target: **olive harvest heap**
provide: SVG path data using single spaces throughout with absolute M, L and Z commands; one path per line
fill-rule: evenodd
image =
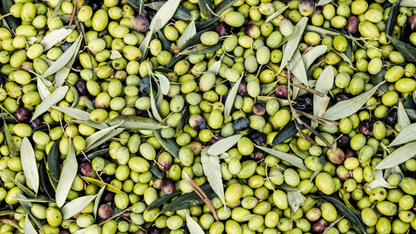
M 416 0 L 72 0 L 0 0 L 0 234 L 145 234 L 257 234 L 347 233 L 358 234 L 416 233 Z

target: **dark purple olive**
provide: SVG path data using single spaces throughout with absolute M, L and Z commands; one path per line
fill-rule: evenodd
M 164 194 L 168 195 L 173 193 L 175 190 L 175 185 L 173 181 L 171 179 L 167 178 L 163 178 L 161 182 L 161 190 Z
M 342 135 L 337 141 L 337 147 L 341 148 L 342 149 L 343 149 L 349 146 L 350 144 L 350 140 L 348 135 Z
M 192 115 L 189 119 L 189 125 L 193 128 L 199 130 L 203 130 L 207 128 L 207 121 L 200 115 Z
M 123 213 L 122 216 L 122 217 L 126 219 L 130 218 L 130 216 L 132 213 L 132 211 L 127 211 Z
M 142 93 L 149 93 L 150 91 L 150 78 L 151 77 L 148 76 L 144 77 L 144 78 L 140 80 L 138 85 L 139 87 L 139 91 Z
M 327 156 L 330 161 L 335 164 L 342 164 L 345 159 L 345 155 L 343 151 L 339 148 L 334 148 L 336 149 L 329 149 L 327 152 Z
M 317 6 L 315 9 L 314 15 L 315 14 L 322 14 L 322 10 L 323 10 L 322 6 Z
M 239 88 L 237 92 L 238 95 L 242 96 L 246 96 L 248 92 L 247 91 L 247 86 L 246 82 L 242 80 L 240 84 Z M 235 84 L 234 82 L 233 86 Z
M 152 187 L 156 189 L 160 189 L 161 187 L 161 182 L 162 180 L 158 178 L 154 179 L 153 182 Z
M 172 165 L 173 164 L 173 160 L 171 155 L 168 153 L 161 153 L 157 159 L 157 164 L 160 170 L 163 171 L 168 171 Z
M 414 32 L 416 31 L 416 15 L 412 15 L 408 18 L 407 23 L 411 31 Z
M 107 191 L 104 191 L 103 197 L 103 201 L 104 203 L 113 202 L 114 200 L 114 198 L 115 194 L 111 192 Z
M 62 230 L 58 233 L 61 234 L 71 234 L 66 230 Z
M 352 34 L 353 34 L 357 33 L 358 29 L 359 19 L 355 16 L 351 15 L 353 16 L 348 17 L 347 25 L 346 27 L 346 31 Z
M 318 221 L 314 222 L 313 226 L 312 227 L 312 232 L 317 233 L 323 233 L 327 225 L 327 222 L 323 219 L 319 219 Z
M 214 144 L 219 141 L 225 138 L 221 136 L 216 136 L 218 137 L 213 137 L 210 142 L 212 144 Z
M 356 152 L 352 149 L 351 148 L 347 148 L 344 150 L 345 156 L 346 160 L 347 159 L 351 157 L 355 157 L 356 156 Z
M 372 124 L 369 120 L 366 120 L 362 121 L 359 125 L 359 126 L 357 130 L 358 132 L 364 135 L 367 135 L 371 133 L 372 129 Z
M 77 79 L 79 80 L 75 83 L 77 84 L 75 85 L 80 95 L 85 95 L 87 94 L 86 81 L 83 79 Z
M 63 50 L 64 52 L 70 48 L 72 44 L 73 43 L 66 42 L 62 44 L 61 45 L 62 52 Z
M 235 122 L 234 120 L 233 127 L 233 128 L 235 132 L 240 132 L 246 130 L 249 126 L 250 122 L 248 118 L 244 117 L 242 117 L 238 118 Z
M 221 22 L 215 27 L 215 31 L 219 34 L 220 37 L 226 36 L 228 35 L 230 30 L 228 25 L 223 22 Z
M 252 108 L 253 113 L 256 115 L 264 115 L 266 111 L 266 105 L 262 103 L 255 103 Z
M 21 107 L 17 109 L 15 113 L 15 117 L 18 121 L 22 123 L 26 123 L 30 121 L 31 116 L 30 111 L 25 108 Z
M 34 130 L 35 129 L 41 126 L 42 125 L 42 121 L 38 118 L 34 120 L 31 122 L 31 126 Z
M 282 85 L 278 87 L 276 91 L 276 95 L 278 98 L 287 99 L 288 97 L 289 92 L 288 91 L 288 87 L 284 85 Z
M 32 62 L 28 62 L 26 61 L 25 63 L 24 61 L 20 67 L 22 70 L 29 71 L 34 71 L 33 67 L 33 63 Z
M 149 28 L 149 22 L 144 16 L 138 15 L 132 20 L 131 19 L 131 24 L 134 29 L 138 32 L 142 32 L 142 33 L 146 32 Z
M 154 17 L 156 13 L 157 12 L 151 9 L 150 8 L 147 12 L 147 13 L 146 17 L 151 21 Z
M 89 177 L 93 176 L 95 173 L 95 172 L 91 164 L 92 163 L 86 162 L 84 163 L 82 163 L 79 167 L 79 169 L 82 174 L 83 175 Z
M 300 0 L 299 5 L 299 12 L 304 16 L 308 16 L 312 14 L 314 10 L 315 5 L 314 0 Z
M 349 98 L 346 94 L 340 93 L 336 95 L 335 94 L 335 98 L 336 102 L 345 101 L 343 100 L 348 100 Z
M 394 126 L 397 122 L 397 111 L 395 110 L 391 110 L 388 114 L 386 118 L 385 119 L 385 123 L 391 126 Z
M 150 228 L 147 233 L 150 234 L 160 234 L 161 233 L 160 229 L 159 229 L 155 227 L 150 227 Z
M 313 106 L 313 102 L 312 98 L 308 97 L 300 97 L 296 100 L 296 104 L 294 104 L 294 108 L 298 110 L 300 110 L 304 112 L 308 112 L 312 110 Z
M 249 139 L 255 144 L 261 146 L 265 144 L 267 140 L 266 135 L 256 130 L 254 131 L 252 131 L 248 136 Z
M 253 152 L 249 155 L 251 159 L 255 160 L 256 161 L 261 161 L 263 159 L 264 153 L 263 151 L 257 148 L 254 148 Z
M 110 205 L 105 204 L 101 204 L 103 205 L 100 205 L 98 210 L 98 214 L 101 219 L 105 220 L 111 217 L 112 217 L 113 211 L 113 210 Z

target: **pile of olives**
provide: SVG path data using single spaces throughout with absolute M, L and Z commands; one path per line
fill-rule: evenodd
M 2 0 L 0 36 L 0 143 L 0 234 L 41 233 L 49 234 L 182 233 L 236 234 L 367 233 L 416 233 L 416 169 L 414 125 L 416 118 L 416 0 L 168 0 Z M 326 119 L 324 115 L 314 116 L 318 96 L 327 100 L 326 110 L 345 102 L 342 119 Z M 318 79 L 328 76 L 333 75 L 331 84 L 325 92 L 316 89 Z M 358 101 L 364 99 L 363 105 L 352 108 Z M 190 196 L 183 204 L 174 201 Z M 197 197 L 195 190 L 207 193 Z M 219 161 L 207 162 L 205 156 Z M 210 149 L 220 152 L 210 156 Z

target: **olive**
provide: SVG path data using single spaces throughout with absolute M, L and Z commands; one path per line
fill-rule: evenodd
M 151 77 L 148 76 L 144 77 L 144 78 L 140 80 L 138 85 L 139 87 L 139 91 L 142 93 L 150 93 L 150 78 Z
M 244 117 L 242 117 L 238 118 L 235 122 L 234 120 L 233 127 L 234 131 L 237 132 L 241 132 L 245 130 L 249 127 L 250 121 L 248 118 Z
M 131 24 L 134 29 L 138 32 L 142 32 L 142 33 L 147 31 L 149 27 L 149 21 L 144 17 L 140 15 L 137 15 L 132 21 L 131 19 Z
M 99 217 L 104 220 L 108 219 L 112 216 L 113 212 L 113 210 L 110 205 L 106 204 L 103 204 L 99 206 L 98 213 Z

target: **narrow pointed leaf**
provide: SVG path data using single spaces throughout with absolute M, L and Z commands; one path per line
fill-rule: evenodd
M 122 194 L 123 192 L 117 188 L 109 184 L 93 178 L 84 176 L 81 176 L 82 179 L 92 184 L 94 184 L 101 187 L 105 187 L 105 190 L 107 190 L 114 193 L 118 194 Z
M 117 58 L 122 58 L 122 56 L 120 52 L 116 50 L 111 50 L 110 59 L 110 60 L 119 59 Z
M 153 116 L 157 121 L 161 122 L 162 120 L 161 116 L 160 115 L 159 111 L 156 105 L 155 99 L 153 94 L 152 81 L 150 83 L 150 96 L 151 108 L 151 112 Z
M 174 198 L 175 197 L 181 194 L 180 192 L 175 192 L 177 193 L 168 194 L 170 195 L 165 195 L 160 197 L 156 200 L 151 203 L 146 209 L 147 210 L 151 210 L 155 208 L 157 208 L 164 205 Z
M 99 139 L 90 139 L 90 140 L 95 142 L 93 143 L 87 147 L 83 150 L 85 153 L 97 147 L 105 142 L 118 135 L 125 129 L 123 128 L 117 128 L 113 129 L 106 134 L 100 137 Z M 100 135 L 96 135 L 97 137 L 98 138 L 99 136 Z M 100 132 L 103 131 L 102 129 Z M 91 134 L 90 138 L 92 136 Z
M 43 50 L 46 51 L 53 47 L 55 44 L 59 42 L 64 40 L 72 31 L 71 29 L 67 29 L 63 27 L 59 29 L 57 29 L 52 31 L 44 37 L 40 43 L 43 47 Z
M 361 94 L 353 98 L 343 101 L 341 101 L 336 104 L 330 108 L 326 111 L 323 117 L 329 120 L 338 120 L 351 115 L 352 114 L 357 112 L 377 90 L 379 86 L 380 86 L 384 83 L 380 83 L 364 93 Z
M 78 169 L 78 164 L 76 159 L 75 152 L 72 142 L 70 137 L 69 143 L 69 147 L 68 154 L 65 161 L 59 181 L 57 186 L 56 193 L 56 202 L 59 208 L 63 206 L 65 202 L 70 189 L 77 173 Z
M 23 195 L 18 193 L 17 192 L 16 197 L 20 204 L 24 209 L 27 214 L 29 215 L 32 220 L 36 225 L 39 229 L 42 234 L 44 233 L 43 230 L 42 224 L 39 219 L 36 218 L 31 212 L 31 207 L 34 205 L 30 202 L 28 201 L 24 201 L 28 199 Z
M 53 106 L 52 108 L 56 109 L 76 119 L 81 120 L 89 119 L 89 113 L 85 111 L 79 109 L 67 107 Z
M 317 4 L 316 6 L 321 6 L 326 5 L 332 2 L 334 0 L 320 0 Z
M 305 200 L 300 192 L 296 187 L 292 187 L 288 185 L 284 184 L 279 187 L 281 188 L 287 192 L 287 195 L 289 204 L 295 213 L 299 208 L 300 206 L 301 205 L 305 203 Z
M 299 49 L 297 49 L 293 55 L 289 63 L 289 69 L 294 76 L 301 81 L 304 85 L 308 86 L 307 74 L 305 68 Z
M 120 126 L 122 124 L 120 123 L 117 125 L 115 125 L 111 127 L 104 129 L 93 134 L 87 138 L 85 139 L 86 147 L 87 148 L 107 135 L 116 128 Z
M 221 60 L 215 62 L 208 68 L 208 72 L 215 73 L 213 74 L 218 75 L 219 71 L 221 67 Z
M 24 226 L 24 230 L 26 234 L 37 234 L 36 230 L 35 229 L 29 219 L 28 214 L 25 219 Z
M 39 175 L 36 163 L 36 160 L 35 153 L 31 144 L 27 137 L 24 137 L 21 144 L 20 153 L 22 166 L 24 174 L 26 178 L 28 184 L 32 187 L 36 194 L 38 193 L 39 185 Z
M 48 21 L 53 18 L 57 16 L 58 16 L 59 13 L 62 12 L 61 5 L 64 1 L 65 0 L 59 0 L 54 9 L 50 17 L 49 17 Z
M 140 52 L 141 50 L 142 56 L 141 61 L 143 61 L 147 56 L 148 51 L 149 49 L 150 41 L 152 40 L 153 36 L 153 29 L 151 29 L 148 33 L 144 40 L 142 42 L 139 47 Z
M 305 65 L 305 69 L 308 70 L 315 60 L 324 54 L 327 50 L 327 46 L 325 45 L 320 45 L 315 47 L 302 56 L 303 61 Z
M 102 196 L 106 187 L 107 186 L 103 186 L 99 191 L 97 194 L 97 196 L 94 202 L 94 207 L 93 214 L 96 221 L 97 219 L 97 214 L 100 204 Z
M 32 198 L 36 197 L 36 194 L 32 192 L 33 191 L 29 189 L 29 188 L 17 181 L 13 178 L 6 174 L 9 179 L 19 188 L 27 195 Z
M 183 46 L 190 38 L 196 34 L 196 29 L 194 20 L 190 22 L 184 32 L 179 39 L 177 43 L 178 47 L 180 48 L 184 47 Z
M 19 225 L 16 220 L 12 219 L 0 219 L 0 222 L 4 224 L 8 225 L 17 229 L 20 231 L 22 231 L 22 229 Z
M 239 0 L 224 0 L 222 1 L 217 5 L 216 6 L 214 9 L 215 14 L 218 15 L 222 14 L 225 10 L 232 6 L 234 3 L 238 1 Z
M 383 67 L 377 74 L 372 76 L 371 78 L 371 82 L 373 85 L 377 85 L 385 81 L 385 75 L 387 71 L 387 69 Z M 381 94 L 383 94 L 389 91 L 388 89 L 388 85 L 386 82 L 379 87 L 378 92 Z
M 244 73 L 242 73 L 240 78 L 238 80 L 234 85 L 230 91 L 227 97 L 227 99 L 224 106 L 224 119 L 227 120 L 229 116 L 234 105 L 235 98 L 240 85 L 241 81 L 243 77 Z
M 44 100 L 49 94 L 50 96 L 50 92 L 47 87 L 42 80 L 42 78 L 41 77 L 37 77 L 37 86 L 38 92 L 42 100 Z
M 122 116 L 124 115 L 113 118 L 109 123 L 110 126 L 114 126 L 120 124 L 119 126 L 128 130 L 154 130 L 158 129 L 167 128 L 166 127 L 149 118 L 146 118 L 138 116 Z
M 52 93 L 45 98 L 36 108 L 31 120 L 32 121 L 47 111 L 53 105 L 57 103 L 63 99 L 66 95 L 66 94 L 69 89 L 69 87 L 67 86 L 61 86 Z
M 398 128 L 401 130 L 405 129 L 405 128 L 411 124 L 410 120 L 405 110 L 400 100 L 397 112 Z
M 297 131 L 295 120 L 293 120 L 282 128 L 276 135 L 273 140 L 272 144 L 274 145 L 279 144 L 292 137 L 299 132 Z M 303 122 L 310 123 L 310 119 L 304 117 L 300 117 L 300 118 Z M 299 128 L 302 130 L 306 127 L 301 124 L 297 123 Z
M 402 0 L 400 4 L 400 6 L 407 7 L 416 7 L 416 2 L 413 0 Z
M 161 136 L 161 130 L 159 129 L 157 130 L 155 130 L 154 133 L 157 139 L 164 149 L 169 152 L 172 156 L 179 159 L 179 153 L 180 147 L 179 147 L 174 139 L 166 139 Z
M 280 73 L 286 66 L 291 59 L 293 55 L 298 48 L 299 43 L 305 29 L 308 21 L 308 17 L 304 17 L 297 23 L 296 28 L 297 26 L 298 30 L 294 36 L 287 42 L 285 49 L 283 53 L 283 56 L 279 70 L 277 73 L 280 74 Z
M 266 21 L 264 22 L 266 23 L 270 22 L 272 20 L 282 14 L 285 10 L 289 8 L 292 4 L 288 4 L 288 5 L 278 10 L 271 15 L 267 17 Z
M 187 226 L 189 230 L 190 234 L 204 234 L 205 232 L 203 230 L 195 220 L 187 213 L 186 214 L 186 220 Z
M 54 143 L 50 149 L 49 152 L 47 159 L 48 168 L 51 179 L 52 179 L 51 183 L 54 183 L 55 187 L 57 186 L 57 182 L 59 181 L 60 173 L 61 170 L 60 169 L 61 162 L 60 153 L 59 149 L 60 139 Z
M 161 88 L 163 94 L 166 95 L 168 94 L 170 87 L 170 83 L 167 77 L 163 75 L 159 74 L 153 74 L 159 79 Z
M 207 154 L 212 155 L 219 155 L 227 151 L 235 145 L 244 135 L 245 134 L 237 134 L 239 135 L 234 135 L 223 139 L 219 141 L 212 145 L 207 152 Z
M 157 31 L 164 27 L 168 21 L 172 18 L 180 4 L 180 0 L 168 0 L 157 12 L 155 16 L 153 18 L 149 27 L 149 28 L 152 32 L 153 30 Z
M 50 181 L 46 168 L 46 164 L 45 160 L 41 160 L 39 166 L 40 184 L 41 187 L 42 185 L 44 189 L 49 198 L 53 200 L 55 199 L 55 191 Z
M 322 72 L 317 81 L 316 85 L 315 90 L 324 94 L 325 95 L 327 95 L 328 91 L 333 88 L 334 80 L 334 70 L 332 66 L 330 65 Z M 317 96 L 319 95 L 313 95 L 313 115 L 318 117 L 322 117 L 324 114 L 328 106 L 329 102 L 329 98 L 328 96 L 322 97 Z
M 415 64 L 416 62 L 416 49 L 415 49 L 410 45 L 392 37 L 393 36 L 386 35 L 386 36 L 392 43 L 397 50 L 404 56 L 407 61 Z
M 296 167 L 306 171 L 310 171 L 309 170 L 303 163 L 303 160 L 298 157 L 276 150 L 260 146 L 256 145 L 254 146 L 256 147 L 271 155 L 276 157 L 291 164 Z
M 73 216 L 80 212 L 92 202 L 96 197 L 96 195 L 88 195 L 90 196 L 85 196 L 77 198 L 71 201 L 61 208 L 62 218 L 65 220 L 69 219 Z
M 220 198 L 224 205 L 226 204 L 225 198 L 224 187 L 222 179 L 222 175 L 221 170 L 220 161 L 218 156 L 210 155 L 206 152 L 210 150 L 207 149 L 212 147 L 206 147 L 202 150 L 201 155 L 201 165 L 202 163 L 204 173 L 211 187 L 215 192 L 219 198 Z
M 342 52 L 338 52 L 337 50 L 333 49 L 330 50 L 332 51 L 342 58 L 345 62 L 350 63 L 348 64 L 352 67 L 354 67 L 354 66 L 351 60 L 346 54 Z
M 413 123 L 402 130 L 399 134 L 393 141 L 389 146 L 390 147 L 398 145 L 405 144 L 409 142 L 414 141 L 416 140 L 416 133 L 415 135 L 416 129 L 416 123 Z
M 11 155 L 11 157 L 16 157 L 16 146 L 15 146 L 11 132 L 5 120 L 3 118 L 3 123 L 4 129 L 3 129 L 5 136 L 7 145 Z M 1 169 L 4 170 L 5 168 Z
M 405 145 L 395 150 L 389 155 L 385 158 L 377 165 L 376 169 L 385 169 L 390 168 L 405 162 L 410 159 L 414 156 L 416 155 L 416 149 L 415 151 L 416 143 L 416 142 L 412 142 Z

